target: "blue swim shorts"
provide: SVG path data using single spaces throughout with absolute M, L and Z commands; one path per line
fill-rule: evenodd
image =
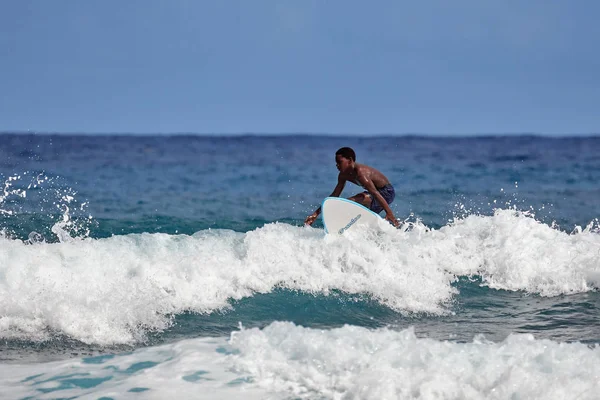
M 377 190 L 386 201 L 390 205 L 395 199 L 395 188 L 390 184 L 388 184 Z M 370 208 L 374 213 L 380 213 L 384 209 L 377 199 L 372 196 L 367 190 L 363 193 L 369 194 L 372 198 L 372 202 Z

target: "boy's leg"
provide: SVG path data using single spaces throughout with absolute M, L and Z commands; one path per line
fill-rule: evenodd
M 364 193 L 359 193 L 347 199 L 358 203 L 368 208 L 370 208 L 372 202 L 371 195 L 363 192 Z

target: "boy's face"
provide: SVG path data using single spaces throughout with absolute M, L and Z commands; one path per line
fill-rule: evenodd
M 341 155 L 336 155 L 336 165 L 337 169 L 341 172 L 349 172 L 352 168 L 353 161 L 350 159 L 346 158 Z

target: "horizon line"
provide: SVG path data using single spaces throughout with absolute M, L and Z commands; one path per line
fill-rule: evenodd
M 0 130 L 0 135 L 37 135 L 60 136 L 129 136 L 152 137 L 162 136 L 181 137 L 197 136 L 202 137 L 240 137 L 257 136 L 268 137 L 291 136 L 316 136 L 335 137 L 344 136 L 365 138 L 386 137 L 426 137 L 439 138 L 494 137 L 521 136 L 557 138 L 589 137 L 598 136 L 599 132 L 578 133 L 574 132 L 570 133 L 551 133 L 529 132 L 525 131 L 521 132 L 509 132 L 445 133 L 409 132 L 399 133 L 389 132 L 369 133 L 347 132 L 304 132 L 300 131 L 296 132 L 289 131 L 285 132 L 261 132 L 257 131 L 239 132 L 214 132 L 210 133 L 202 132 L 124 132 L 71 132 L 23 130 Z

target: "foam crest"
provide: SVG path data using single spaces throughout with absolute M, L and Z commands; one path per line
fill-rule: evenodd
M 245 234 L 220 230 L 202 231 L 192 236 L 159 234 L 135 234 L 96 240 L 88 239 L 74 242 L 28 245 L 19 241 L 0 239 L 0 295 L 4 299 L 0 304 L 0 336 L 38 338 L 46 333 L 59 332 L 88 343 L 112 344 L 142 340 L 144 331 L 163 330 L 170 325 L 170 316 L 186 311 L 205 313 L 229 307 L 229 299 L 239 299 L 258 293 L 267 293 L 278 287 L 326 294 L 335 289 L 351 293 L 366 293 L 400 311 L 446 312 L 441 304 L 450 300 L 455 291 L 449 284 L 454 277 L 431 264 L 413 270 L 388 243 L 378 243 L 372 239 L 363 241 L 340 238 L 336 240 L 324 240 L 324 231 L 275 223 Z M 46 326 L 42 333 L 32 328 Z
M 444 227 L 437 233 L 439 246 L 437 246 L 447 257 L 442 266 L 455 275 L 480 275 L 484 284 L 496 289 L 521 290 L 546 296 L 577 293 L 596 290 L 600 287 L 600 234 L 598 234 L 597 223 L 593 220 L 584 230 L 577 226 L 571 234 L 537 221 L 530 214 L 513 210 L 496 210 L 493 216 L 478 216 L 472 215 L 451 225 Z
M 397 230 L 386 224 L 379 230 L 349 232 L 341 237 L 325 236 L 322 230 L 274 222 L 244 234 L 226 230 L 205 230 L 192 235 L 136 234 L 108 238 L 28 245 L 20 241 L 0 238 L 0 331 L 0 337 L 41 340 L 55 333 L 65 334 L 82 342 L 103 344 L 130 343 L 143 340 L 147 331 L 162 331 L 170 326 L 172 316 L 186 311 L 207 313 L 228 308 L 231 301 L 280 288 L 327 295 L 333 290 L 367 296 L 401 313 L 427 313 L 437 315 L 449 313 L 457 290 L 452 284 L 461 276 L 480 276 L 484 284 L 496 289 L 521 290 L 548 296 L 598 290 L 600 274 L 600 236 L 591 229 L 569 234 L 540 223 L 531 217 L 511 211 L 499 210 L 492 216 L 471 216 L 438 230 L 431 230 L 419 223 L 413 224 L 411 229 Z
M 276 399 L 298 398 L 307 399 L 418 399 L 422 400 L 467 399 L 572 399 L 589 400 L 597 398 L 600 385 L 597 378 L 600 374 L 600 347 L 535 339 L 530 335 L 512 335 L 498 343 L 489 342 L 481 336 L 466 344 L 416 337 L 412 328 L 396 331 L 384 328 L 373 330 L 351 326 L 328 330 L 304 328 L 287 322 L 275 322 L 263 329 L 251 329 L 234 332 L 228 342 L 226 338 L 201 338 L 184 340 L 171 344 L 141 349 L 128 353 L 27 365 L 0 365 L 0 386 L 9 398 L 103 397 L 161 399 L 176 393 L 178 398 L 243 399 L 265 398 Z

